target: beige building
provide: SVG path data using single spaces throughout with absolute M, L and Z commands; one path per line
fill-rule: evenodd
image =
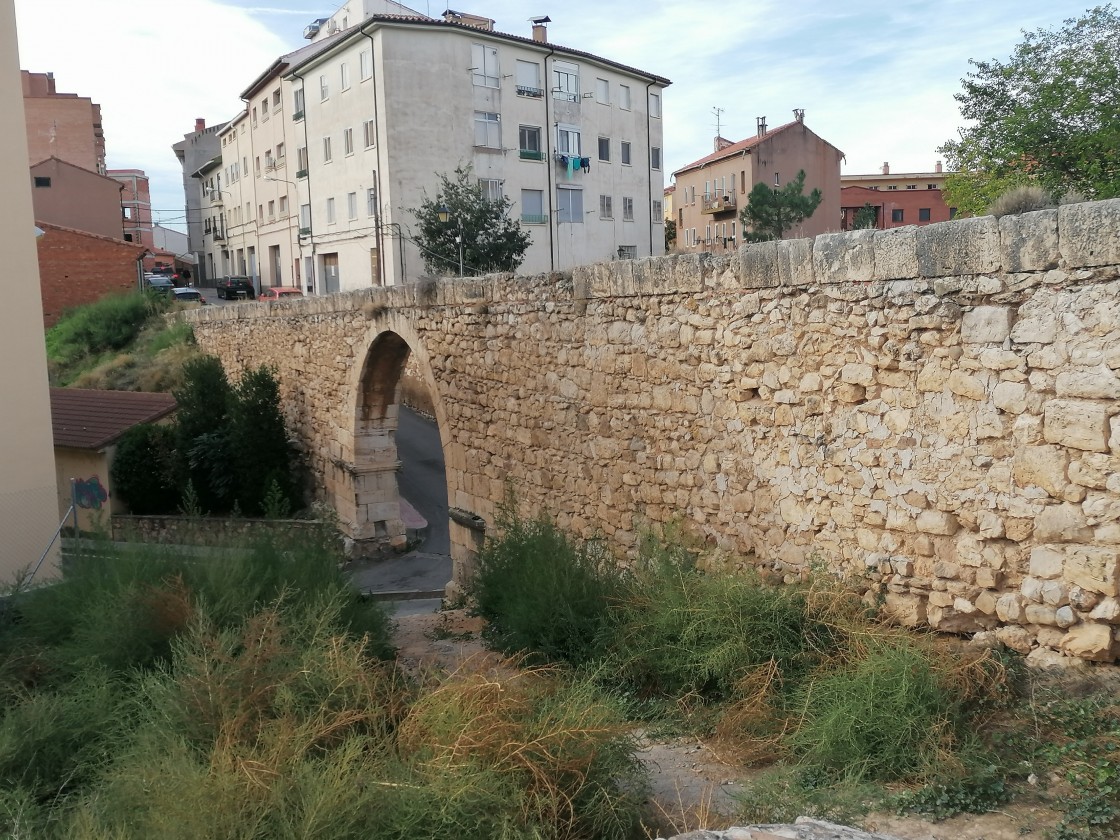
M 804 122 L 804 111 L 796 110 L 794 121 L 773 129 L 768 128 L 765 117 L 759 118 L 756 136 L 734 143 L 721 137 L 716 137 L 714 152 L 675 172 L 674 206 L 676 210 L 677 232 L 677 251 L 722 251 L 735 249 L 742 240 L 739 217 L 753 187 L 760 182 L 781 188 L 802 170 L 806 172 L 804 193 L 820 188 L 823 199 L 813 215 L 787 234 L 787 238 L 809 237 L 840 229 L 840 164 L 844 153 L 808 129 Z
M 0 227 L 0 250 L 4 255 L 6 277 L 4 305 L 0 313 L 0 355 L 11 363 L 4 365 L 0 382 L 4 396 L 0 413 L 0 458 L 5 478 L 0 493 L 0 530 L 5 544 L 0 561 L 0 583 L 7 584 L 21 570 L 35 567 L 50 544 L 58 524 L 46 359 L 42 327 L 42 307 L 37 265 L 31 189 L 28 173 L 27 134 L 19 128 L 24 125 L 24 98 L 21 84 L 13 0 L 0 0 L 0 108 L 15 131 L 0 131 L 0 180 L 6 184 L 6 224 Z M 57 552 L 48 553 L 38 579 L 57 573 Z
M 56 225 L 124 241 L 121 197 L 123 185 L 117 180 L 80 167 L 55 157 L 51 157 L 30 167 L 35 219 Z

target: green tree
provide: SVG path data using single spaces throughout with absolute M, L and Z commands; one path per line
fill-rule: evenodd
M 197 494 L 199 507 L 206 512 L 227 512 L 233 501 L 232 488 L 228 479 L 229 443 L 228 424 L 233 392 L 220 360 L 213 356 L 202 356 L 189 361 L 184 365 L 182 386 L 172 392 L 178 404 L 176 415 L 176 446 L 180 477 L 183 484 L 190 480 Z
M 852 228 L 853 230 L 863 229 L 876 228 L 878 223 L 878 213 L 877 209 L 869 203 L 865 203 L 865 205 L 857 211 L 853 219 Z
M 677 229 L 675 220 L 667 219 L 664 223 L 665 248 L 667 253 L 671 251 L 675 245 L 677 234 Z
M 800 170 L 795 178 L 779 188 L 773 188 L 762 182 L 756 183 L 749 195 L 747 204 L 740 213 L 740 219 L 747 242 L 756 242 L 782 239 L 786 232 L 814 213 L 822 199 L 821 189 L 816 188 L 807 196 L 803 194 L 806 174 L 804 170 Z
M 295 492 L 292 471 L 293 451 L 287 435 L 280 406 L 279 385 L 274 371 L 265 366 L 244 372 L 235 390 L 230 412 L 229 435 L 236 498 L 241 509 L 247 516 L 258 516 L 285 507 L 279 497 L 292 503 Z
M 176 473 L 175 428 L 166 425 L 140 424 L 126 431 L 118 441 L 109 476 L 114 490 L 129 506 L 132 513 L 140 515 L 168 514 L 175 512 L 180 496 Z
M 1060 28 L 1026 32 L 1008 62 L 969 60 L 974 69 L 962 81 L 963 91 L 954 96 L 961 106 L 961 116 L 973 123 L 959 130 L 960 139 L 948 141 L 938 150 L 946 156 L 949 167 L 961 173 L 946 179 L 945 196 L 948 203 L 967 213 L 981 213 L 1008 189 L 1033 181 L 1048 190 L 1055 199 L 1072 190 L 1091 198 L 1120 197 L 1120 17 L 1111 4 L 1090 9 L 1082 18 L 1066 20 Z
M 488 200 L 473 175 L 471 167 L 461 165 L 455 169 L 453 180 L 445 174 L 439 174 L 440 187 L 434 198 L 425 198 L 419 207 L 411 210 L 417 220 L 419 228 L 416 238 L 428 271 L 442 275 L 458 272 L 460 254 L 458 238 L 462 234 L 462 263 L 466 274 L 513 271 L 520 265 L 532 238 L 508 213 L 513 203 L 504 196 L 497 200 Z M 445 206 L 451 212 L 448 222 L 440 222 L 439 213 Z

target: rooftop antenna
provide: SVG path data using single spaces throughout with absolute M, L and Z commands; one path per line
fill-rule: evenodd
M 716 133 L 717 137 L 721 137 L 721 116 L 725 109 L 717 107 L 713 107 L 712 112 L 716 118 Z

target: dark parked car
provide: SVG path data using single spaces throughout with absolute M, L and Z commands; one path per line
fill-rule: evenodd
M 145 282 L 146 288 L 161 294 L 166 294 L 174 288 L 174 283 L 171 277 L 162 275 L 152 274 L 145 275 Z
M 216 293 L 219 298 L 229 300 L 245 297 L 251 300 L 256 296 L 252 280 L 249 276 L 230 276 L 219 279 L 216 283 Z
M 172 299 L 178 302 L 189 305 L 197 304 L 198 305 L 207 305 L 207 302 L 203 295 L 197 290 L 192 288 L 175 288 L 171 290 Z

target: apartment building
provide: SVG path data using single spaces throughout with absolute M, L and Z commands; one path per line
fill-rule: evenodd
M 804 193 L 820 188 L 823 200 L 813 215 L 788 233 L 788 238 L 808 237 L 840 229 L 840 163 L 844 153 L 814 133 L 804 124 L 804 110 L 796 109 L 794 121 L 773 129 L 768 128 L 765 117 L 758 118 L 756 136 L 737 142 L 715 137 L 713 152 L 673 173 L 676 188 L 674 198 L 677 226 L 677 251 L 722 251 L 735 249 L 742 240 L 739 216 L 753 187 L 760 182 L 780 188 L 804 169 L 806 173 Z
M 108 169 L 106 175 L 120 183 L 123 187 L 121 194 L 121 210 L 125 240 L 154 249 L 153 224 L 149 184 L 148 178 L 143 170 L 135 169 Z
M 26 124 L 28 165 L 33 165 L 49 158 L 54 157 L 102 175 L 106 174 L 106 149 L 100 107 L 89 98 L 69 93 L 58 93 L 53 73 L 34 73 L 21 70 L 21 83 Z
M 485 196 L 507 196 L 532 238 L 521 272 L 558 270 L 594 261 L 661 254 L 664 250 L 661 105 L 667 79 L 547 41 L 546 18 L 537 19 L 530 38 L 495 32 L 491 20 L 448 11 L 443 18 L 374 14 L 324 36 L 321 20 L 309 46 L 281 58 L 244 92 L 247 110 L 221 132 L 220 166 L 195 173 L 207 191 L 202 216 L 224 217 L 220 235 L 240 238 L 221 247 L 208 243 L 207 264 L 239 267 L 238 250 L 246 255 L 244 272 L 258 277 L 261 285 L 299 285 L 309 292 L 324 293 L 419 280 L 427 271 L 412 232 L 416 226 L 413 210 L 439 189 L 439 176 L 469 164 Z M 221 208 L 208 201 L 216 189 L 239 193 L 220 198 Z M 235 200 L 241 214 L 231 214 L 228 203 Z
M 943 197 L 943 188 L 946 177 L 941 161 L 937 161 L 932 172 L 891 173 L 889 162 L 884 162 L 879 173 L 864 175 L 845 175 L 841 177 L 842 193 L 841 209 L 843 230 L 853 228 L 856 214 L 867 205 L 875 212 L 875 228 L 886 229 L 908 225 L 923 225 L 950 220 L 956 216 L 956 208 L 948 206 Z
M 185 134 L 183 140 L 173 144 L 172 149 L 182 166 L 188 240 L 187 249 L 197 262 L 198 280 L 201 284 L 214 278 L 207 273 L 205 267 L 206 251 L 203 230 L 202 199 L 203 195 L 199 183 L 194 176 L 200 168 L 219 154 L 218 132 L 224 127 L 224 123 L 208 127 L 204 118 L 196 118 L 194 130 Z

